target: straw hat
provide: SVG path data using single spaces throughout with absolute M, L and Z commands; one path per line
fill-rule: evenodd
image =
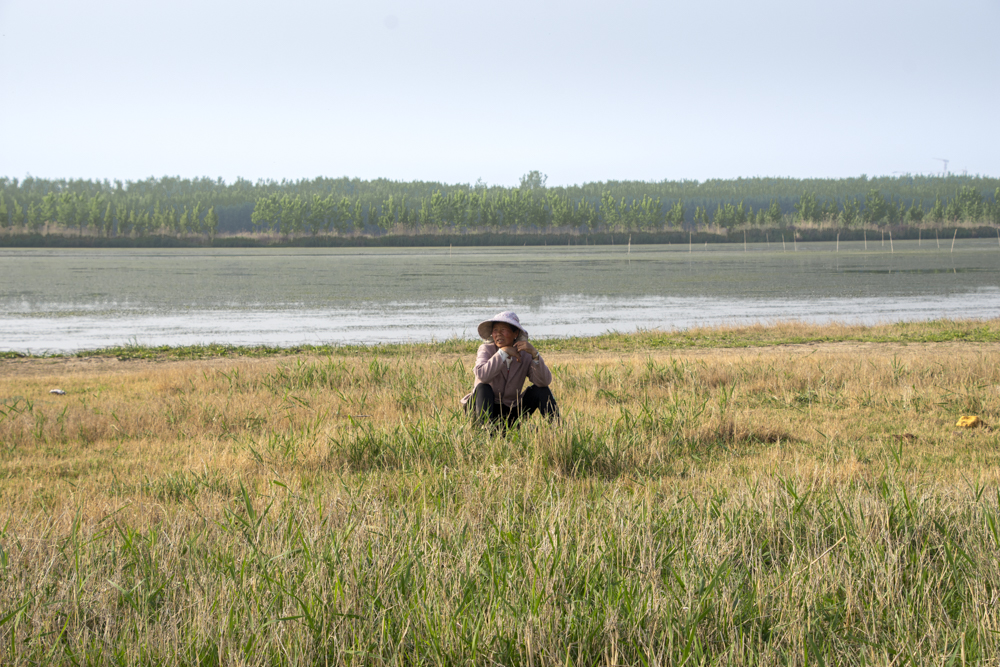
M 527 331 L 522 326 L 516 313 L 510 311 L 506 311 L 497 314 L 492 318 L 483 322 L 478 325 L 478 333 L 482 339 L 489 341 L 491 337 L 492 328 L 494 323 L 502 322 L 507 324 L 527 335 Z

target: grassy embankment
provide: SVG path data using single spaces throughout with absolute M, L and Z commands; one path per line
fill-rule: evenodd
M 474 664 L 805 664 L 825 660 L 843 664 L 981 664 L 1000 652 L 998 437 L 994 429 L 960 430 L 953 425 L 959 414 L 978 414 L 991 424 L 1000 419 L 1000 320 L 860 327 L 794 325 L 609 336 L 538 343 L 553 370 L 565 421 L 556 428 L 536 420 L 499 439 L 470 427 L 455 405 L 470 384 L 471 344 L 312 349 L 290 354 L 274 350 L 126 348 L 105 354 L 0 361 L 0 659 L 3 664 L 346 664 L 465 663 Z

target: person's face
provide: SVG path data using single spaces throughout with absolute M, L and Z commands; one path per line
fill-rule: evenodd
M 507 324 L 503 323 L 494 323 L 492 329 L 492 337 L 495 344 L 500 348 L 507 347 L 513 344 L 517 334 L 513 328 Z

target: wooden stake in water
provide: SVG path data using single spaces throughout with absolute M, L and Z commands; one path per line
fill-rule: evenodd
M 786 252 L 785 246 L 785 242 L 783 234 L 781 236 L 782 238 L 782 242 L 783 252 Z
M 449 244 L 449 257 L 453 256 L 452 255 L 452 244 Z
M 922 230 L 918 229 L 918 247 L 921 246 L 922 242 Z
M 891 254 L 893 254 L 894 253 L 893 242 L 892 243 L 891 229 L 889 232 L 890 244 Z
M 836 252 L 839 253 L 839 237 L 840 235 L 838 231 L 837 236 L 837 241 L 836 248 Z
M 795 232 L 793 232 L 793 251 L 797 253 L 797 236 Z
M 631 243 L 631 233 L 629 236 L 628 247 L 627 255 L 628 253 L 630 256 Z
M 864 234 L 864 249 L 867 250 L 867 233 L 865 229 Z
M 747 230 L 743 230 L 744 242 L 744 250 L 746 253 L 747 249 L 746 232 L 746 231 Z
M 939 240 L 938 231 L 939 230 L 935 229 L 935 236 L 938 250 L 939 248 L 940 250 L 940 245 Z
M 769 250 L 769 233 L 766 233 L 766 236 L 767 246 Z
M 693 233 L 689 232 L 689 254 L 691 253 L 692 249 L 692 234 Z
M 885 233 L 884 229 L 883 231 L 882 229 L 881 236 L 881 244 L 884 248 Z
M 955 242 L 956 237 L 957 239 L 957 227 L 953 236 L 953 241 L 951 247 L 951 252 L 953 253 Z

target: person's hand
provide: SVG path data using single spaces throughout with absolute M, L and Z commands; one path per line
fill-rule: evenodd
M 535 347 L 528 341 L 521 341 L 514 344 L 514 348 L 518 351 L 518 353 L 526 351 L 531 355 L 533 359 L 537 357 L 538 353 Z
M 511 357 L 518 359 L 519 357 L 519 353 L 514 346 L 507 346 L 499 349 L 499 351 L 503 351 Z

